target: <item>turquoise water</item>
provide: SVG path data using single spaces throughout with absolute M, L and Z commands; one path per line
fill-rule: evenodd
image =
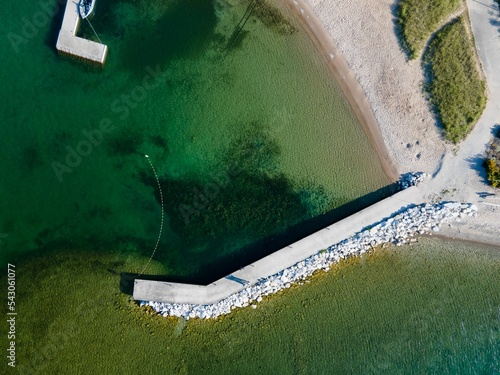
M 2 81 L 0 115 L 4 122 L 1 143 L 0 232 L 8 235 L 1 243 L 3 255 L 43 253 L 59 249 L 123 253 L 142 258 L 144 266 L 160 241 L 153 258 L 165 265 L 165 272 L 172 277 L 209 277 L 276 249 L 326 223 L 335 208 L 351 203 L 339 213 L 348 213 L 382 197 L 388 181 L 373 150 L 344 97 L 331 78 L 322 59 L 288 11 L 259 5 L 233 44 L 232 36 L 249 3 L 236 1 L 187 0 L 183 1 L 98 1 L 92 24 L 102 41 L 109 46 L 109 58 L 103 70 L 57 56 L 54 47 L 63 10 L 44 24 L 40 4 L 23 0 L 9 6 L 9 18 L 1 24 L 1 76 Z M 97 39 L 86 22 L 79 31 L 81 36 Z M 290 228 L 304 221 L 300 231 Z M 28 22 L 36 24 L 31 31 Z

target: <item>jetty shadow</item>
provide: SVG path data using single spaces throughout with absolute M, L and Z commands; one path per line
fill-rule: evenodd
M 133 294 L 134 282 L 136 279 L 147 280 L 163 281 L 167 281 L 166 277 L 155 275 L 142 275 L 137 273 L 121 272 L 120 275 L 120 280 L 119 289 L 122 293 L 131 295 Z
M 207 285 L 236 271 L 254 262 L 310 235 L 382 200 L 392 195 L 398 191 L 399 187 L 397 183 L 393 183 L 356 199 L 326 213 L 292 226 L 282 232 L 268 237 L 245 247 L 236 253 L 216 258 L 204 265 L 202 270 L 193 274 L 179 276 L 141 275 L 129 273 L 121 273 L 120 291 L 131 294 L 133 289 L 133 281 L 137 278 L 151 280 L 203 285 Z
M 66 0 L 57 0 L 54 9 L 50 23 L 48 32 L 47 33 L 44 42 L 53 52 L 54 54 L 58 54 L 56 47 L 57 41 L 62 24 L 66 7 Z

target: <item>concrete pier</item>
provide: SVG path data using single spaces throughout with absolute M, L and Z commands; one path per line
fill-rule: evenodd
M 206 286 L 136 279 L 134 283 L 133 296 L 135 300 L 152 301 L 170 303 L 207 305 L 215 303 L 256 283 L 261 279 L 275 274 L 325 249 L 350 237 L 368 227 L 389 217 L 405 208 L 424 203 L 423 199 L 417 187 L 414 186 L 399 192 L 363 210 L 294 243 L 263 258 L 237 271 Z
M 72 0 L 67 0 L 63 21 L 57 41 L 56 48 L 60 54 L 85 60 L 101 65 L 105 63 L 108 48 L 107 46 L 96 42 L 81 38 L 76 36 L 80 23 L 81 19 L 78 12 L 78 1 Z

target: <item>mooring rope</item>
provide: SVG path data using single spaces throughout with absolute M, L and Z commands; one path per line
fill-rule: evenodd
M 152 253 L 148 261 L 141 271 L 138 275 L 137 277 L 140 277 L 149 265 L 155 254 L 159 245 L 164 223 L 164 204 L 163 195 L 158 175 L 148 155 L 144 155 L 148 161 L 154 174 L 156 180 L 160 195 L 161 209 L 161 218 L 159 234 L 154 248 Z
M 87 20 L 95 35 L 101 44 L 102 44 L 102 42 L 96 32 L 89 19 L 87 18 L 89 17 L 85 18 Z

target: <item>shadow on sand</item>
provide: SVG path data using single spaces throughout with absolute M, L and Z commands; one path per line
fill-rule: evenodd
M 466 159 L 466 160 L 471 168 L 471 169 L 475 170 L 477 174 L 481 179 L 484 184 L 489 185 L 489 180 L 488 182 L 486 170 L 484 166 L 485 159 L 484 155 L 478 154 L 475 155 Z
M 399 23 L 400 9 L 400 4 L 401 0 L 396 0 L 390 7 L 391 13 L 393 16 L 393 25 L 394 33 L 396 36 L 400 47 L 402 51 L 405 55 L 407 60 L 411 60 L 411 53 L 406 42 L 403 34 L 403 30 L 401 24 Z

